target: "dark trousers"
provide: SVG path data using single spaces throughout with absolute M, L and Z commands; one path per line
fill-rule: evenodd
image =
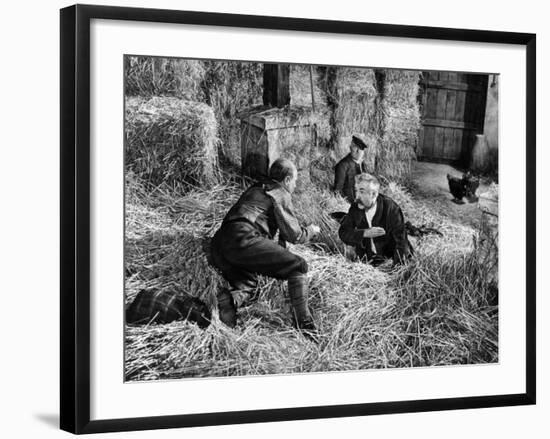
M 223 225 L 213 237 L 211 249 L 211 257 L 213 265 L 220 270 L 233 289 L 251 289 L 256 287 L 257 281 L 257 275 L 264 275 L 278 279 L 285 280 L 291 277 L 307 273 L 308 268 L 305 260 L 282 247 L 269 238 L 262 236 L 252 224 L 244 221 L 235 221 Z

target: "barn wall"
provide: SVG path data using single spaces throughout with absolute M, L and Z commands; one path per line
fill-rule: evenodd
M 488 145 L 489 157 L 489 166 L 491 171 L 497 170 L 498 164 L 498 103 L 499 75 L 490 75 L 488 85 L 486 111 L 484 125 L 484 133 L 486 141 Z

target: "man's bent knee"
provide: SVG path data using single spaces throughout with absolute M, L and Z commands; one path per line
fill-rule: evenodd
M 298 256 L 297 255 L 297 260 L 296 275 L 305 274 L 308 272 L 308 265 L 306 261 L 302 257 Z

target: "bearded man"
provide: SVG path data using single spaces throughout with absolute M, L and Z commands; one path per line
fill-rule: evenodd
M 392 259 L 395 264 L 403 263 L 413 252 L 407 237 L 404 218 L 401 208 L 391 198 L 379 193 L 380 184 L 377 178 L 369 174 L 363 173 L 355 176 L 355 199 L 346 215 L 342 220 L 339 230 L 339 237 L 344 243 L 354 246 L 358 257 L 367 261 L 374 265 L 378 265 L 388 259 Z

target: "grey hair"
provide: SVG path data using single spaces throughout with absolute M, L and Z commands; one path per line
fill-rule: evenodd
M 355 176 L 355 185 L 363 184 L 367 183 L 374 186 L 378 189 L 380 188 L 380 183 L 378 179 L 374 176 L 370 174 L 366 173 L 360 173 Z
M 296 167 L 291 160 L 283 158 L 279 158 L 272 164 L 269 170 L 269 177 L 277 182 L 281 182 L 288 176 L 292 177 L 296 171 Z

